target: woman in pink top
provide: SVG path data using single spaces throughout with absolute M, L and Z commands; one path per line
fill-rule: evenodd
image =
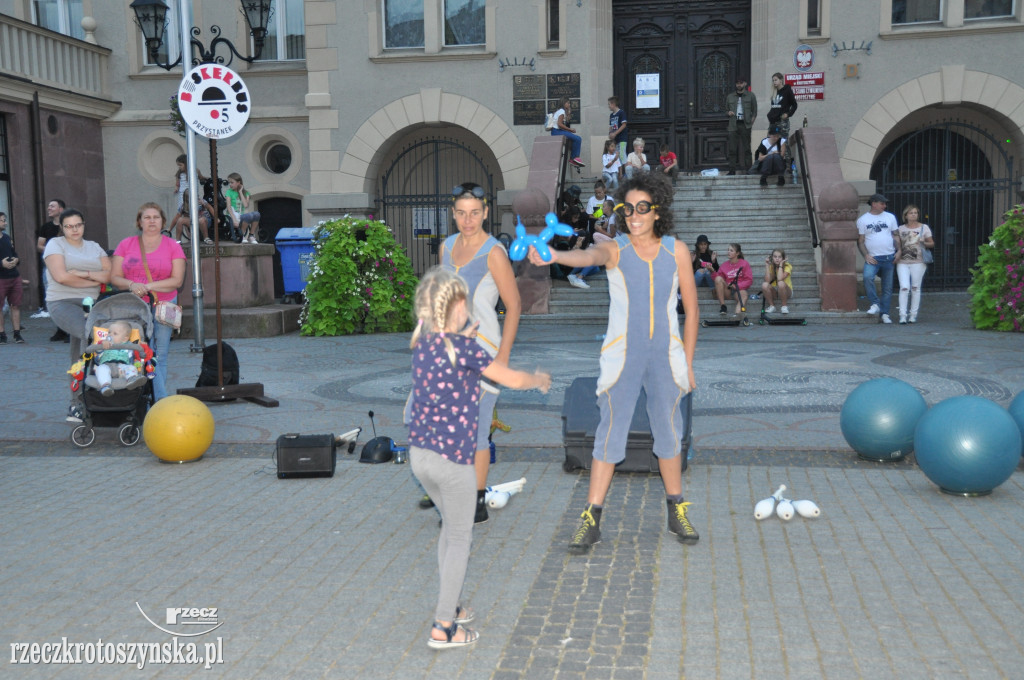
M 740 243 L 730 243 L 728 250 L 728 260 L 720 264 L 719 270 L 714 274 L 715 292 L 720 304 L 720 315 L 728 314 L 725 299 L 727 293 L 732 297 L 734 290 L 738 295 L 736 314 L 744 312 L 748 294 L 748 290 L 752 284 L 753 278 L 751 265 L 744 259 Z
M 162 234 L 166 219 L 163 210 L 155 203 L 145 203 L 138 210 L 136 224 L 141 234 L 123 239 L 115 250 L 112 260 L 111 283 L 121 289 L 127 290 L 143 298 L 153 293 L 158 300 L 176 302 L 178 289 L 182 286 L 186 267 L 185 255 L 180 245 L 174 240 Z M 156 363 L 153 382 L 154 400 L 158 400 L 168 395 L 166 386 L 167 364 L 172 327 L 155 323 L 153 343 Z M 142 251 L 146 255 L 143 262 Z

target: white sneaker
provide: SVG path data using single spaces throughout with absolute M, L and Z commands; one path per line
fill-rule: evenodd
M 881 323 L 886 324 L 891 324 L 892 322 L 890 316 L 887 314 L 881 314 L 880 321 L 881 319 Z
M 567 280 L 569 284 L 575 287 L 577 286 L 578 277 L 574 274 L 570 274 L 567 276 Z
M 783 305 L 780 309 L 781 314 L 788 314 L 789 312 L 788 306 Z
M 917 322 L 917 318 L 916 315 L 911 315 L 909 318 L 909 323 L 913 324 Z
M 765 313 L 773 313 L 777 310 L 776 309 L 774 305 L 771 305 L 765 309 Z
M 872 304 L 867 311 L 867 314 L 871 315 L 875 315 L 879 313 L 880 309 L 878 305 L 876 304 Z
M 577 287 L 589 289 L 590 288 L 589 284 L 587 284 L 583 278 L 577 277 L 577 282 L 578 286 Z
M 47 310 L 43 309 L 39 309 L 36 313 L 32 314 L 30 318 L 36 319 L 39 318 L 47 318 L 50 316 Z

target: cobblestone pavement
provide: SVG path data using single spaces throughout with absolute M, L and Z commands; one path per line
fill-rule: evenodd
M 1020 470 L 988 497 L 962 498 L 941 494 L 909 460 L 883 465 L 861 460 L 849 451 L 838 430 L 838 411 L 851 387 L 873 376 L 897 376 L 920 388 L 929 404 L 959 394 L 980 394 L 1004 404 L 1024 387 L 1020 336 L 970 331 L 960 297 L 928 295 L 917 326 L 775 327 L 701 329 L 694 427 L 697 451 L 683 482 L 700 542 L 685 547 L 666 531 L 665 498 L 657 475 L 617 474 L 602 521 L 603 540 L 589 556 L 569 556 L 564 549 L 585 502 L 587 473 L 563 473 L 559 416 L 562 392 L 575 376 L 595 374 L 599 328 L 581 327 L 573 338 L 549 329 L 524 327 L 512 363 L 550 367 L 557 378 L 551 394 L 504 392 L 499 409 L 514 431 L 500 436 L 493 482 L 527 477 L 526 489 L 476 530 L 464 600 L 476 609 L 481 640 L 474 648 L 434 653 L 425 643 L 436 591 L 436 512 L 415 507 L 419 492 L 406 465 L 361 465 L 344 454 L 332 479 L 278 480 L 272 458 L 275 438 L 282 432 L 335 433 L 368 423 L 366 411 L 375 410 L 377 431 L 402 439 L 399 417 L 407 379 L 406 337 L 237 340 L 244 382 L 261 381 L 282 406 L 271 410 L 245 403 L 213 405 L 218 437 L 202 461 L 185 465 L 160 464 L 143 447 L 120 448 L 113 430 L 102 430 L 92 448 L 75 450 L 67 440 L 63 387 L 56 378 L 66 358 L 64 345 L 46 343 L 50 330 L 37 321 L 26 325 L 29 345 L 0 347 L 5 372 L 0 427 L 0 632 L 6 677 L 457 678 L 1013 678 L 1024 661 L 1024 492 Z M 205 671 L 200 664 L 58 665 L 16 663 L 25 643 L 69 643 L 197 643 L 200 656 L 222 651 L 224 661 Z M 823 510 L 820 518 L 754 521 L 752 505 L 785 482 L 793 498 L 812 498 Z M 167 608 L 216 607 L 217 630 L 190 638 L 186 614 L 167 624 Z M 200 361 L 175 341 L 170 365 L 173 385 L 193 380 Z

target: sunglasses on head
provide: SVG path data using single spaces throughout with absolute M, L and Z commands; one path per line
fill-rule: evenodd
M 646 201 L 640 201 L 635 205 L 635 210 L 638 214 L 643 215 L 648 213 L 653 209 L 657 209 L 659 206 Z M 615 207 L 615 211 L 621 210 L 626 217 L 628 217 L 632 215 L 634 211 L 634 205 L 627 202 L 617 203 Z
M 486 192 L 481 186 L 473 184 L 467 183 L 468 184 L 455 186 L 452 190 L 452 196 L 456 199 L 467 193 L 478 199 L 484 200 L 486 196 Z

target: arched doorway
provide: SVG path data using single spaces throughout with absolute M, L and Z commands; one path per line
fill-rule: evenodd
M 979 245 L 986 242 L 1004 213 L 1013 206 L 1013 160 L 996 138 L 984 129 L 964 122 L 948 120 L 901 136 L 886 147 L 873 164 L 870 176 L 889 200 L 889 209 L 900 218 L 905 204 L 915 204 L 921 208 L 922 222 L 929 224 L 935 235 L 935 261 L 924 280 L 924 287 L 932 289 L 962 289 L 971 283 L 969 268 L 975 264 Z
M 278 231 L 283 228 L 303 227 L 302 214 L 302 203 L 299 199 L 284 197 L 259 198 L 257 207 L 261 215 L 259 234 L 260 243 L 275 243 Z M 275 249 L 273 260 L 274 282 L 274 298 L 281 298 L 284 294 L 284 284 L 280 253 Z
M 722 0 L 714 3 L 660 2 L 629 0 L 617 0 L 613 3 L 614 23 L 614 91 L 627 115 L 629 138 L 644 137 L 647 156 L 657 158 L 660 144 L 665 143 L 676 153 L 685 171 L 726 165 L 727 120 L 726 97 L 733 89 L 736 75 L 742 74 L 749 79 L 751 0 Z M 637 75 L 655 77 L 660 92 L 656 102 L 651 96 L 637 102 Z
M 395 158 L 386 168 L 380 179 L 379 207 L 380 219 L 393 228 L 396 239 L 409 256 L 418 276 L 437 263 L 437 255 L 441 243 L 453 228 L 449 214 L 453 188 L 462 182 L 474 182 L 485 189 L 491 210 L 490 221 L 497 219 L 494 209 L 496 193 L 493 176 L 488 170 L 488 164 L 469 146 L 453 139 L 438 137 L 432 137 L 412 142 L 400 150 Z M 483 228 L 490 230 L 486 223 Z

